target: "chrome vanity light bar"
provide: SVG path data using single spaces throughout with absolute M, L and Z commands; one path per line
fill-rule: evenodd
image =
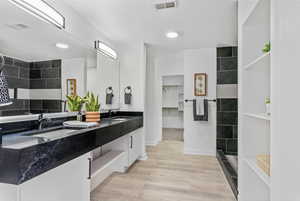
M 100 41 L 95 41 L 95 49 L 99 51 L 105 55 L 109 57 L 111 57 L 111 58 L 116 60 L 118 56 L 117 55 L 116 51 L 111 48 L 102 42 Z
M 12 3 L 27 12 L 33 15 L 42 20 L 52 24 L 61 29 L 65 28 L 65 20 L 64 16 L 60 14 L 60 13 L 47 3 L 45 1 L 41 0 L 8 0 Z

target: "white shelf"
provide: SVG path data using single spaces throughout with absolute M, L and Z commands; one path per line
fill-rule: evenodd
M 256 64 L 264 60 L 265 59 L 269 59 L 270 57 L 270 52 L 269 52 L 267 53 L 266 53 L 256 59 L 243 67 L 245 68 L 243 69 L 247 70 L 252 69 L 250 68 L 257 66 L 254 64 Z
M 263 113 L 259 114 L 248 113 L 244 113 L 244 115 L 250 117 L 259 119 L 263 120 L 270 121 L 271 117 L 272 116 Z
M 91 173 L 92 178 L 99 172 L 100 172 L 111 165 L 112 164 L 117 160 L 122 157 L 125 153 L 126 152 L 120 151 L 110 151 L 102 156 L 93 160 L 92 162 Z
M 244 158 L 246 159 L 243 159 L 246 164 L 251 168 L 258 177 L 259 178 L 269 187 L 270 187 L 270 176 L 269 176 L 262 170 L 258 166 L 256 162 L 256 159 L 252 158 L 247 158 L 249 159 Z

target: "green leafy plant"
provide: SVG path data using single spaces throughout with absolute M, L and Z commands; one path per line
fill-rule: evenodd
M 86 104 L 85 103 L 86 111 L 89 112 L 98 112 L 100 109 L 99 97 L 97 96 L 96 98 L 95 95 L 92 93 L 88 92 L 85 98 Z
M 271 43 L 270 42 L 266 44 L 265 45 L 262 51 L 265 53 L 266 53 L 270 52 L 271 48 Z
M 80 97 L 81 96 L 76 95 L 72 95 L 70 96 L 66 96 L 67 100 L 67 102 L 69 110 L 73 112 L 78 111 L 78 112 L 81 111 L 82 107 L 85 102 L 85 99 Z
M 265 104 L 270 104 L 271 103 L 270 98 L 266 98 L 265 100 Z

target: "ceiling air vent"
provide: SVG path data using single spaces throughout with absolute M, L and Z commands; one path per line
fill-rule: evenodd
M 169 0 L 167 1 L 155 2 L 155 7 L 158 11 L 159 10 L 170 8 L 175 8 L 177 3 L 176 0 Z
M 15 30 L 19 30 L 28 29 L 29 27 L 27 25 L 23 24 L 7 24 L 6 26 L 10 28 Z

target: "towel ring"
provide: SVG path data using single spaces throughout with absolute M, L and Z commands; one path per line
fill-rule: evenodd
M 127 94 L 131 94 L 132 93 L 132 89 L 131 86 L 127 86 L 124 90 L 124 93 Z
M 106 90 L 106 94 L 113 94 L 113 89 L 110 85 L 110 87 L 107 87 Z

